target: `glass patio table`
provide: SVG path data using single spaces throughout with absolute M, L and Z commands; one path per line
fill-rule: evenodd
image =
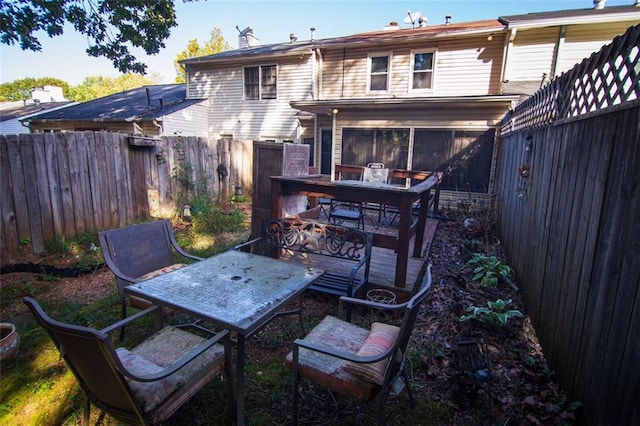
M 239 251 L 231 250 L 213 256 L 185 267 L 126 287 L 126 293 L 149 300 L 156 305 L 165 306 L 200 319 L 212 322 L 224 328 L 237 333 L 237 348 L 235 402 L 236 425 L 244 425 L 244 389 L 245 379 L 244 368 L 245 340 L 253 333 L 269 322 L 280 307 L 300 294 L 311 284 L 325 272 L 320 269 L 304 266 L 264 256 L 255 255 Z

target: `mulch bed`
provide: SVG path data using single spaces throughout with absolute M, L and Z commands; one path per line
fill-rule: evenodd
M 486 288 L 473 281 L 471 272 L 462 269 L 471 251 L 478 249 L 484 253 L 502 256 L 491 222 L 476 216 L 472 222 L 465 215 L 443 212 L 450 220 L 440 220 L 428 256 L 433 272 L 433 286 L 420 314 L 410 347 L 410 375 L 417 401 L 429 401 L 447 413 L 447 424 L 506 424 L 531 425 L 572 424 L 576 412 L 569 410 L 565 395 L 553 380 L 553 373 L 546 363 L 534 329 L 526 313 L 526 307 L 518 291 L 511 285 L 501 284 L 496 288 Z M 113 277 L 108 269 L 102 268 L 91 273 L 76 277 L 47 280 L 40 274 L 16 272 L 1 274 L 0 279 L 3 296 L 2 321 L 18 321 L 27 311 L 22 303 L 6 304 L 6 294 L 36 293 L 39 300 L 46 299 L 54 301 L 70 298 L 88 302 L 115 291 Z M 494 330 L 475 323 L 458 321 L 468 306 L 480 306 L 499 298 L 512 300 L 509 308 L 521 310 L 524 318 L 513 318 L 501 330 Z M 458 343 L 469 337 L 476 339 L 485 338 L 490 362 L 490 386 L 467 372 L 459 372 L 455 363 Z M 257 361 L 271 357 L 283 358 L 290 347 L 270 344 L 260 333 L 255 339 L 255 344 L 248 345 L 248 356 Z M 340 406 L 341 413 L 335 414 L 336 406 L 333 395 L 325 405 L 317 400 L 313 401 L 318 407 L 314 413 L 321 424 L 323 415 L 317 409 L 331 411 L 324 414 L 324 421 L 329 422 L 336 416 L 341 419 L 353 417 L 353 423 L 358 423 L 354 405 Z M 305 297 L 305 311 L 316 317 L 335 313 L 335 303 L 320 297 Z M 388 409 L 391 418 L 406 405 L 406 395 L 401 395 L 399 404 L 389 404 Z M 423 424 L 434 424 L 426 419 Z

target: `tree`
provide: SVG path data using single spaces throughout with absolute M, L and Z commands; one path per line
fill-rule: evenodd
M 184 66 L 178 62 L 190 58 L 215 54 L 231 49 L 230 45 L 224 38 L 220 29 L 215 27 L 210 33 L 210 39 L 201 46 L 200 46 L 197 39 L 190 40 L 184 50 L 178 54 L 174 60 L 174 64 L 177 75 L 175 79 L 176 83 L 184 83 L 186 80 L 186 71 Z
M 13 101 L 29 99 L 33 90 L 47 85 L 61 87 L 65 98 L 69 99 L 69 86 L 67 82 L 51 77 L 36 78 L 25 78 L 6 83 L 0 84 L 0 101 Z
M 69 98 L 75 101 L 82 102 L 129 90 L 147 85 L 157 84 L 154 78 L 149 78 L 136 74 L 128 73 L 120 76 L 114 79 L 102 76 L 94 76 L 86 77 L 81 85 L 71 87 Z
M 139 1 L 135 0 L 61 0 L 51 1 L 29 0 L 1 0 L 0 5 L 0 42 L 9 45 L 19 44 L 22 50 L 41 51 L 41 45 L 37 37 L 38 31 L 44 31 L 51 37 L 63 35 L 64 24 L 68 22 L 74 26 L 75 30 L 86 36 L 90 45 L 86 51 L 90 56 L 109 58 L 116 69 L 123 73 L 134 72 L 142 74 L 146 73 L 146 65 L 136 60 L 135 56 L 130 52 L 130 48 L 141 48 L 148 54 L 155 54 L 165 46 L 164 41 L 169 37 L 171 28 L 177 26 L 174 4 L 174 0 Z

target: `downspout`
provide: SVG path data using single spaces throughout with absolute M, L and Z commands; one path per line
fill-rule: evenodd
M 553 66 L 552 73 L 550 79 L 552 79 L 558 75 L 559 65 L 559 59 L 563 48 L 565 43 L 566 30 L 566 26 L 561 26 L 558 39 L 556 43 L 556 47 L 554 56 L 553 61 Z
M 503 64 L 501 72 L 502 74 L 500 78 L 500 82 L 503 83 L 506 81 L 506 77 L 508 74 L 508 67 L 509 53 L 511 49 L 517 33 L 517 29 L 513 28 L 507 33 L 507 37 L 505 39 L 505 45 L 503 51 Z M 501 87 L 501 94 L 502 92 L 502 85 Z
M 331 152 L 331 161 L 330 180 L 333 182 L 335 179 L 335 157 L 336 137 L 337 119 L 338 109 L 333 108 L 332 113 L 332 129 Z
M 342 85 L 341 90 L 341 98 L 344 98 L 345 75 L 345 70 L 346 52 L 346 48 L 343 48 L 342 67 L 342 72 L 341 81 Z
M 313 65 L 317 67 L 317 71 L 315 71 L 316 75 L 317 83 L 315 88 L 316 92 L 314 95 L 314 100 L 321 100 L 323 91 L 323 57 L 321 49 L 317 48 L 319 49 L 315 49 L 317 58 L 316 62 L 315 60 Z
M 164 134 L 163 126 L 162 123 L 158 124 L 158 120 L 157 119 L 153 119 L 152 124 L 155 126 L 159 128 L 159 132 L 158 136 L 163 136 Z

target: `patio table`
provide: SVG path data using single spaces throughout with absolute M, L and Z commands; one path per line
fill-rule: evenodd
M 420 257 L 429 206 L 431 190 L 436 190 L 438 184 L 442 177 L 442 173 L 436 172 L 430 174 L 425 180 L 413 186 L 407 187 L 383 183 L 376 183 L 352 180 L 336 180 L 332 181 L 325 175 L 291 176 L 271 176 L 271 217 L 281 217 L 283 213 L 285 196 L 295 194 L 306 195 L 316 201 L 319 197 L 356 202 L 368 202 L 397 207 L 399 211 L 399 224 L 397 236 L 386 235 L 379 233 L 374 233 L 373 246 L 393 249 L 397 255 L 394 285 L 398 287 L 405 287 L 409 253 L 409 246 L 411 238 L 415 235 L 413 257 Z M 413 206 L 416 201 L 421 202 L 417 222 L 412 221 Z M 434 205 L 434 210 L 437 209 L 437 200 Z
M 149 300 L 158 306 L 165 306 L 200 319 L 212 322 L 224 328 L 237 333 L 237 347 L 235 405 L 236 425 L 244 425 L 244 389 L 245 379 L 244 366 L 245 344 L 246 339 L 268 322 L 279 308 L 300 294 L 319 277 L 323 274 L 323 270 L 283 261 L 278 259 L 233 250 L 224 252 L 174 271 L 126 287 L 124 292 Z

